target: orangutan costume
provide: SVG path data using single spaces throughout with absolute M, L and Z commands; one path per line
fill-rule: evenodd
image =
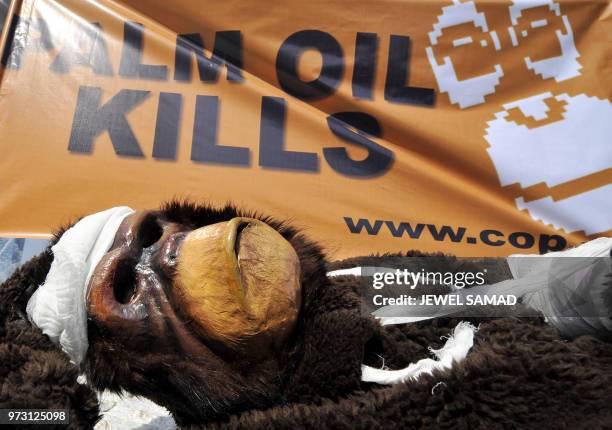
M 367 257 L 329 263 L 320 248 L 286 223 L 227 207 L 220 209 L 173 201 L 156 211 L 134 212 L 125 207 L 84 218 L 71 229 L 59 231 L 48 250 L 28 262 L 0 287 L 0 408 L 69 409 L 71 429 L 92 428 L 101 416 L 95 390 L 125 391 L 148 398 L 168 409 L 181 428 L 542 428 L 612 428 L 612 345 L 589 334 L 565 340 L 541 317 L 520 317 L 522 304 L 491 318 L 440 318 L 408 324 L 385 326 L 363 310 L 359 279 L 351 275 L 327 276 L 329 271 L 361 266 L 398 267 L 398 255 Z M 480 271 L 486 266 L 488 284 L 512 277 L 505 260 L 475 260 L 469 263 L 438 254 L 427 257 L 424 269 L 448 272 Z M 397 380 L 372 382 L 365 371 L 403 369 L 430 357 L 432 348 L 436 357 L 430 370 Z M 612 310 L 612 285 L 608 276 L 602 302 Z M 452 349 L 459 352 L 444 364 L 442 357 Z M 420 289 L 414 294 L 428 294 L 434 290 Z M 404 256 L 424 256 L 412 250 Z

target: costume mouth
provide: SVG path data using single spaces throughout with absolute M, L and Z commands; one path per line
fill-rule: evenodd
M 233 244 L 234 253 L 238 259 L 239 254 L 240 242 L 243 230 L 251 224 L 252 220 L 247 219 L 243 218 L 233 218 L 229 223 L 227 228 L 229 233 L 228 244 Z
M 213 341 L 241 349 L 257 337 L 259 345 L 269 344 L 273 336 L 281 334 L 284 339 L 284 330 L 293 326 L 298 314 L 300 303 L 300 266 L 298 256 L 291 245 L 280 233 L 264 222 L 250 218 L 236 217 L 229 221 L 206 226 L 189 233 L 182 243 L 171 294 L 180 307 L 190 318 L 199 334 Z
M 249 223 L 243 221 L 238 223 L 236 227 L 233 247 L 235 256 L 238 262 L 238 266 L 240 266 L 240 250 L 241 240 L 243 235 L 242 233 L 249 227 Z
M 225 241 L 225 250 L 229 259 L 234 267 L 243 294 L 246 287 L 241 271 L 247 268 L 241 267 L 241 251 L 243 257 L 248 247 L 253 245 L 254 238 L 252 237 L 253 227 L 259 224 L 265 224 L 258 220 L 247 218 L 238 217 L 232 219 L 226 224 Z M 268 243 L 259 243 L 260 246 L 266 246 Z

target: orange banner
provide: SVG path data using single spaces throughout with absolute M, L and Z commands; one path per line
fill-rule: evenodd
M 448 252 L 464 256 L 546 252 L 574 245 L 596 236 L 612 236 L 612 8 L 609 1 L 547 0 L 519 1 L 317 1 L 289 0 L 250 2 L 231 0 L 222 2 L 137 0 L 22 0 L 13 18 L 6 18 L 8 29 L 0 86 L 0 236 L 45 236 L 59 225 L 110 206 L 157 207 L 161 201 L 179 197 L 220 205 L 228 201 L 293 222 L 337 257 L 413 249 Z M 0 2 L 4 15 L 10 1 Z

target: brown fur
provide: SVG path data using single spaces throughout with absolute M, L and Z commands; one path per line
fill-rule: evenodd
M 150 397 L 169 408 L 183 428 L 484 428 L 612 428 L 612 345 L 588 336 L 569 341 L 561 339 L 552 327 L 539 318 L 508 318 L 472 319 L 479 326 L 474 347 L 465 360 L 448 371 L 422 377 L 418 381 L 386 387 L 360 382 L 361 364 L 399 368 L 429 355 L 428 346 L 440 347 L 459 320 L 447 318 L 401 326 L 383 327 L 359 310 L 361 305 L 357 278 L 348 276 L 335 278 L 331 283 L 325 276 L 325 258 L 318 248 L 288 227 L 269 221 L 292 240 L 305 268 L 303 307 L 295 336 L 276 362 L 251 368 L 245 363 L 234 363 L 210 375 L 210 398 L 217 402 L 208 406 L 193 400 L 202 388 L 188 379 L 189 369 L 176 357 L 168 357 L 164 367 L 149 367 L 153 353 L 122 357 L 111 342 L 95 342 L 97 349 L 86 366 L 97 388 L 126 389 Z M 71 428 L 90 428 L 98 418 L 98 407 L 92 389 L 76 383 L 77 370 L 56 347 L 24 318 L 25 304 L 36 287 L 43 281 L 52 259 L 51 253 L 47 252 L 28 263 L 0 288 L 0 407 L 46 408 L 67 406 L 71 411 Z M 232 207 L 215 212 L 194 206 L 172 204 L 165 209 L 175 218 L 186 221 L 215 222 L 234 215 Z M 438 254 L 432 261 L 436 270 L 466 270 L 454 258 Z M 332 264 L 333 269 L 355 264 L 389 265 L 392 255 Z M 503 279 L 507 274 L 506 268 L 487 261 L 474 261 L 473 270 L 489 264 L 498 268 L 491 276 Z
M 70 429 L 78 429 L 91 428 L 99 418 L 99 409 L 97 399 L 91 387 L 77 383 L 78 369 L 70 363 L 68 357 L 50 342 L 48 338 L 28 322 L 25 316 L 25 306 L 29 297 L 38 285 L 43 282 L 50 265 L 52 258 L 48 251 L 27 263 L 0 287 L 0 408 L 45 409 L 68 409 L 70 416 Z

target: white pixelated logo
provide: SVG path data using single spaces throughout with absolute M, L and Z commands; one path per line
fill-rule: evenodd
M 505 186 L 517 183 L 523 188 L 542 183 L 552 187 L 612 168 L 612 105 L 609 100 L 583 94 L 575 96 L 545 92 L 504 104 L 502 111 L 495 113 L 495 118 L 487 122 L 484 138 L 489 144 L 488 152 L 496 168 L 501 185 Z M 452 103 L 463 109 L 485 103 L 488 95 L 494 94 L 501 80 L 513 78 L 505 75 L 502 65 L 495 63 L 488 73 L 463 79 L 458 78 L 451 53 L 437 59 L 433 48 L 443 40 L 447 29 L 461 25 L 473 25 L 473 31 L 464 36 L 447 41 L 455 48 L 468 44 L 478 44 L 483 47 L 491 46 L 498 51 L 505 49 L 500 42 L 498 32 L 489 28 L 485 14 L 479 11 L 474 1 L 453 0 L 453 4 L 442 8 L 442 12 L 429 35 L 430 46 L 426 48 L 426 53 L 441 93 L 446 93 Z M 529 36 L 530 30 L 550 28 L 559 44 L 559 55 L 537 60 L 525 56 L 522 60 L 525 67 L 540 78 L 561 82 L 580 76 L 582 68 L 569 18 L 561 12 L 559 4 L 552 0 L 514 0 L 508 9 L 511 26 L 498 31 L 506 31 L 512 47 L 516 47 Z M 569 232 L 582 230 L 588 235 L 606 231 L 612 228 L 612 184 L 608 184 L 558 201 L 548 197 L 528 202 L 521 198 L 515 200 L 517 208 L 527 210 L 532 218 Z M 531 9 L 544 7 L 547 12 L 546 18 L 526 22 L 525 12 Z M 511 112 L 516 110 L 540 124 L 532 127 L 513 121 Z M 563 113 L 557 118 L 552 118 L 552 104 L 562 105 Z M 484 54 L 482 61 L 487 61 Z

